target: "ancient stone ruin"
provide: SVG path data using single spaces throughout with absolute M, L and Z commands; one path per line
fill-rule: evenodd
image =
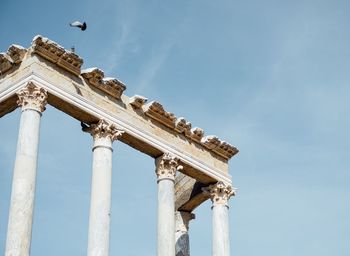
M 83 59 L 52 41 L 41 36 L 35 36 L 29 49 L 12 44 L 6 52 L 0 53 L 0 117 L 10 113 L 18 107 L 22 109 L 13 179 L 5 256 L 30 256 L 30 249 L 38 149 L 40 121 L 45 109 L 45 104 L 49 104 L 84 123 L 83 131 L 92 135 L 93 144 L 93 156 L 91 196 L 88 243 L 88 256 L 107 256 L 109 252 L 112 156 L 112 142 L 118 140 L 154 158 L 158 188 L 158 256 L 190 255 L 188 229 L 190 220 L 194 218 L 193 210 L 209 198 L 212 202 L 213 233 L 212 256 L 229 256 L 228 201 L 235 192 L 228 170 L 228 162 L 238 151 L 235 147 L 213 135 L 206 135 L 202 128 L 192 126 L 189 121 L 170 112 L 158 101 L 148 101 L 147 97 L 136 95 L 129 97 L 125 95 L 126 85 L 116 78 L 105 77 L 104 72 L 98 68 L 81 69 Z

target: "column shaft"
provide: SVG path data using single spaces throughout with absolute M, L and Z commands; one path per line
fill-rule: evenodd
M 9 215 L 5 255 L 8 256 L 29 256 L 30 251 L 33 216 L 35 192 L 38 151 L 39 137 L 41 114 L 45 109 L 47 95 L 46 91 L 31 83 L 18 93 L 19 98 L 18 103 L 22 108 L 16 154 L 13 176 L 11 197 Z
M 163 179 L 158 182 L 158 252 L 158 256 L 175 256 L 175 220 L 174 216 L 175 212 L 174 207 L 174 181 L 167 179 Z
M 213 238 L 212 245 L 213 243 L 212 254 L 214 256 L 230 256 L 230 252 L 229 229 L 229 222 L 228 207 L 224 205 L 215 205 L 217 206 L 213 206 L 212 211 L 213 217 L 212 215 L 213 234 Z
M 119 130 L 113 125 L 104 120 L 100 120 L 97 124 L 91 124 L 90 126 L 84 125 L 83 131 L 88 132 L 93 136 L 94 143 L 93 150 L 92 182 L 91 189 L 91 197 L 89 223 L 88 246 L 88 256 L 109 256 L 110 224 L 111 193 L 112 169 L 112 142 L 124 133 L 123 131 Z
M 176 171 L 183 167 L 178 165 L 179 159 L 169 153 L 165 153 L 160 157 L 156 159 L 156 171 L 158 183 L 158 232 L 157 237 L 158 241 L 157 256 L 175 256 L 175 202 L 174 187 Z
M 231 196 L 235 195 L 235 189 L 230 186 L 223 183 L 220 181 L 206 188 L 202 188 L 204 194 L 209 196 L 213 204 L 212 207 L 212 223 L 213 227 L 212 246 L 212 256 L 230 256 L 230 251 L 229 228 L 228 201 Z
M 190 256 L 190 252 L 189 231 L 189 224 L 190 220 L 194 219 L 195 215 L 189 212 L 177 211 L 175 214 L 175 231 L 176 229 L 175 236 L 175 255 L 178 256 Z
M 108 256 L 109 254 L 110 221 L 111 195 L 112 161 L 112 141 L 108 138 L 96 138 L 94 142 L 93 157 L 92 183 L 91 190 L 91 198 L 90 211 L 89 224 L 88 247 L 88 256 Z

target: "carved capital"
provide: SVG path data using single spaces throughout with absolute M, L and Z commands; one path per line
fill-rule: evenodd
M 169 153 L 164 153 L 162 156 L 156 159 L 156 172 L 158 180 L 167 179 L 175 180 L 176 171 L 181 169 L 183 168 L 179 163 L 179 159 L 171 154 Z
M 229 198 L 233 195 L 235 195 L 236 189 L 231 187 L 232 186 L 227 185 L 220 181 L 217 183 L 204 188 L 202 188 L 202 190 L 204 194 L 209 196 L 213 204 L 213 206 L 220 205 L 228 206 L 228 202 Z
M 18 106 L 22 107 L 22 111 L 27 109 L 31 109 L 35 110 L 39 112 L 43 112 L 46 109 L 45 106 L 47 103 L 47 92 L 46 90 L 42 88 L 37 86 L 31 82 L 29 82 L 28 85 L 17 93 L 18 97 L 18 101 L 17 102 Z
M 107 138 L 111 140 L 112 141 L 116 140 L 120 137 L 121 137 L 124 132 L 116 127 L 115 125 L 111 124 L 104 120 L 100 120 L 97 124 L 92 124 L 88 127 L 83 128 L 83 131 L 90 133 L 94 138 L 94 139 L 101 138 Z

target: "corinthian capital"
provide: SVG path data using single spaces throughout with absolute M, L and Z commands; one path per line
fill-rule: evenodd
M 179 163 L 179 159 L 171 154 L 169 153 L 164 153 L 162 156 L 156 159 L 156 172 L 158 180 L 158 181 L 162 179 L 168 179 L 175 180 L 176 171 L 182 169 L 182 167 Z
M 217 183 L 204 188 L 202 188 L 202 190 L 205 195 L 208 195 L 213 203 L 213 206 L 219 205 L 223 205 L 228 206 L 228 202 L 229 198 L 233 195 L 235 195 L 236 189 L 231 187 L 232 186 L 227 185 L 220 181 Z
M 27 109 L 31 109 L 35 110 L 39 112 L 43 112 L 45 110 L 45 106 L 47 103 L 47 92 L 46 90 L 42 88 L 37 86 L 31 82 L 28 85 L 17 93 L 18 97 L 18 101 L 17 102 L 18 106 L 22 107 L 22 111 Z
M 114 126 L 116 125 L 111 124 L 106 121 L 102 119 L 96 124 L 92 124 L 88 127 L 83 128 L 83 131 L 88 132 L 95 138 L 93 139 L 102 138 L 108 138 L 112 141 L 116 140 L 125 132 L 116 128 L 118 127 Z

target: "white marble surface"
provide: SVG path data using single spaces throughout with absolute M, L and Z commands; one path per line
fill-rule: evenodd
M 174 213 L 175 215 L 174 204 L 174 181 L 169 179 L 162 179 L 158 181 L 158 245 L 157 256 L 175 256 L 175 220 Z
M 112 142 L 110 138 L 94 138 L 93 161 L 92 179 L 91 194 L 90 212 L 89 223 L 88 248 L 88 256 L 109 256 L 110 222 L 111 194 L 112 157 Z
M 41 113 L 35 110 L 29 109 L 22 112 L 21 116 L 17 146 L 17 149 L 13 177 L 11 199 L 5 255 L 8 256 L 27 256 L 30 254 L 30 250 L 32 227 L 34 203 L 36 177 L 38 149 L 40 123 Z
M 230 252 L 229 229 L 229 223 L 228 210 L 228 206 L 220 204 L 216 205 L 214 205 L 212 209 L 212 222 L 213 228 L 212 255 L 215 256 L 230 256 Z

